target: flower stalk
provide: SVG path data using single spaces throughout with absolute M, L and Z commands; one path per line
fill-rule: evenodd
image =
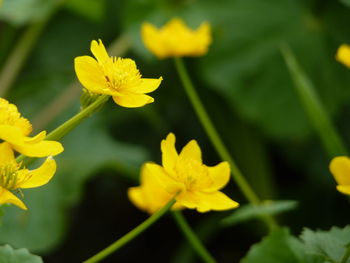
M 165 214 L 166 214 L 175 203 L 175 199 L 173 199 L 167 203 L 163 208 L 159 210 L 151 216 L 138 226 L 116 241 L 109 246 L 92 257 L 83 262 L 84 263 L 95 263 L 100 261 L 114 252 L 118 250 L 138 236 L 146 230 Z
M 172 213 L 175 220 L 178 226 L 185 236 L 190 244 L 204 262 L 209 263 L 215 263 L 217 262 L 208 251 L 194 232 L 191 228 L 183 215 L 180 211 L 173 211 Z

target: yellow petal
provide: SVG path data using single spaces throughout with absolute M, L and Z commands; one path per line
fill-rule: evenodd
M 9 191 L 1 187 L 0 188 L 0 204 L 5 204 L 10 203 L 15 205 L 24 210 L 27 210 L 27 208 L 23 202 L 16 196 Z
M 64 149 L 61 143 L 54 141 L 47 141 L 46 140 L 33 144 L 28 143 L 20 144 L 12 144 L 13 149 L 27 156 L 32 157 L 39 157 L 54 156 L 62 152 L 63 152 Z
M 141 167 L 141 186 L 129 188 L 128 193 L 129 198 L 132 203 L 140 209 L 147 212 L 152 214 L 160 209 L 174 197 L 174 195 L 169 194 L 163 187 L 160 183 L 158 179 L 158 175 L 154 173 L 154 169 L 149 169 L 150 165 L 147 163 Z
M 182 150 L 179 155 L 180 158 L 184 160 L 189 160 L 187 159 L 194 160 L 195 160 L 201 163 L 202 163 L 201 152 L 200 148 L 195 140 L 191 140 Z
M 43 131 L 41 132 L 35 136 L 33 137 L 25 137 L 24 141 L 27 143 L 29 143 L 34 144 L 39 142 L 45 139 L 46 135 L 46 131 Z
M 128 89 L 128 91 L 139 94 L 148 93 L 153 91 L 157 89 L 159 86 L 162 80 L 163 80 L 161 76 L 160 78 L 156 79 L 144 78 L 141 79 L 140 85 L 137 86 L 130 89 Z
M 348 157 L 344 156 L 340 156 L 332 159 L 332 160 L 329 167 L 331 172 L 333 175 L 336 181 L 339 185 L 350 185 L 350 160 Z
M 336 60 L 342 63 L 346 66 L 350 68 L 350 46 L 345 44 L 343 44 L 338 48 L 336 56 Z
M 350 185 L 338 185 L 337 188 L 338 191 L 344 194 L 349 195 L 350 195 Z
M 2 164 L 15 163 L 15 160 L 14 153 L 9 143 L 5 142 L 1 143 L 0 144 L 0 165 Z
M 98 42 L 94 40 L 91 43 L 91 48 L 90 46 L 91 51 L 95 57 L 98 61 L 99 63 L 103 63 L 110 58 L 109 57 L 109 56 L 104 45 L 101 40 L 102 39 L 99 39 Z
M 199 203 L 196 209 L 200 212 L 206 212 L 210 210 L 214 210 L 219 211 L 231 209 L 238 207 L 239 205 L 238 203 L 231 199 L 223 193 L 218 191 L 217 192 L 209 193 L 199 193 L 201 192 L 196 193 L 198 197 L 199 201 Z
M 176 197 L 176 201 L 180 204 L 187 208 L 192 209 L 198 207 L 200 201 L 197 195 L 194 193 L 187 191 L 183 191 L 177 196 Z
M 152 175 L 152 180 L 157 180 L 157 184 L 156 185 L 157 187 L 161 187 L 166 191 L 173 196 L 180 191 L 183 190 L 183 185 L 177 182 L 168 175 L 161 166 L 154 163 L 149 163 L 144 164 L 144 169 L 146 174 Z
M 109 94 L 106 88 L 106 81 L 105 76 L 103 70 L 96 60 L 89 56 L 81 56 L 75 58 L 74 63 L 75 70 L 77 77 L 82 85 L 91 92 L 98 94 Z
M 125 94 L 121 94 L 121 96 L 113 96 L 113 99 L 115 103 L 121 106 L 131 108 L 141 107 L 145 105 L 153 102 L 154 100 L 153 98 L 147 95 L 142 94 L 128 93 L 123 93 Z
M 24 139 L 25 137 L 22 133 L 20 129 L 16 127 L 8 125 L 0 125 L 0 140 L 6 141 L 12 144 L 13 143 L 17 143 L 21 144 L 24 143 Z
M 164 45 L 160 35 L 160 33 L 156 27 L 149 23 L 143 23 L 141 27 L 141 36 L 144 43 L 147 48 L 155 55 L 159 58 L 164 58 L 168 56 L 166 48 Z
M 217 165 L 212 167 L 207 167 L 209 175 L 213 182 L 211 186 L 205 189 L 202 190 L 205 192 L 211 192 L 219 190 L 225 186 L 228 182 L 230 178 L 230 167 L 228 163 L 226 162 L 222 162 Z
M 165 140 L 162 140 L 161 144 L 162 158 L 162 164 L 164 168 L 168 173 L 172 173 L 172 171 L 175 165 L 176 161 L 178 157 L 178 154 L 175 147 L 175 141 L 176 139 L 174 134 L 173 133 L 169 133 Z
M 50 181 L 50 180 L 53 176 L 56 170 L 56 164 L 55 160 L 51 157 L 48 157 L 44 163 L 38 168 L 34 170 L 30 171 L 30 176 L 27 180 L 22 182 L 18 187 L 21 188 L 31 188 L 38 187 L 44 185 Z M 20 180 L 23 178 L 17 178 Z

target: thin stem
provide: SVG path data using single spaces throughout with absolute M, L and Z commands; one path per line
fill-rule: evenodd
M 348 244 L 347 249 L 344 254 L 340 262 L 341 263 L 347 263 L 348 260 L 350 256 L 350 247 Z
M 209 263 L 215 263 L 217 262 L 211 255 L 191 228 L 183 215 L 180 211 L 173 211 L 172 213 L 178 226 L 181 230 L 187 239 L 190 244 L 204 262 Z
M 69 132 L 78 125 L 86 118 L 88 117 L 100 107 L 108 100 L 110 96 L 108 95 L 102 95 L 95 100 L 95 101 L 85 108 L 68 120 L 54 130 L 46 136 L 45 140 L 59 140 L 62 138 Z M 21 155 L 16 158 L 17 162 L 19 162 L 23 161 L 25 157 L 24 155 Z
M 260 200 L 245 178 L 232 157 L 230 155 L 213 124 L 200 99 L 190 78 L 183 61 L 179 56 L 174 58 L 175 65 L 186 92 L 199 119 L 214 147 L 222 159 L 228 161 L 230 165 L 232 173 L 233 178 L 248 201 L 253 204 L 259 204 Z M 270 230 L 276 227 L 276 223 L 273 218 L 268 216 L 262 218 L 268 226 Z
M 152 225 L 160 218 L 174 205 L 175 201 L 173 198 L 171 201 L 167 203 L 164 207 L 157 212 L 155 213 L 142 223 L 138 226 L 116 241 L 109 246 L 92 257 L 83 262 L 84 263 L 95 263 L 100 261 L 106 257 L 119 249 L 131 241 L 138 236 Z
M 175 57 L 175 63 L 176 67 L 181 79 L 186 92 L 201 122 L 207 134 L 221 158 L 229 162 L 232 170 L 232 175 L 234 179 L 247 199 L 253 204 L 257 204 L 260 202 L 259 199 L 246 180 L 226 148 L 218 134 L 197 93 L 191 81 L 184 64 L 181 58 Z
M 289 71 L 291 77 L 294 82 L 296 90 L 299 96 L 301 102 L 307 114 L 325 149 L 330 157 L 334 157 L 340 155 L 347 155 L 347 151 L 336 129 L 333 125 L 321 101 L 313 84 L 308 77 L 303 71 L 292 51 L 288 45 L 284 44 L 279 47 Z

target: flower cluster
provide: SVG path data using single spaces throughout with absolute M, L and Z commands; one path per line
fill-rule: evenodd
M 232 200 L 223 193 L 219 191 L 228 183 L 230 176 L 230 168 L 227 162 L 222 162 L 215 166 L 211 167 L 207 166 L 202 163 L 201 150 L 195 140 L 190 141 L 182 150 L 179 155 L 175 147 L 175 135 L 171 133 L 161 142 L 162 160 L 162 166 L 152 163 L 146 163 L 143 167 L 141 173 L 141 186 L 130 188 L 128 193 L 130 199 L 137 207 L 150 213 L 154 213 L 175 197 L 176 202 L 173 209 L 187 208 L 194 209 L 200 212 L 206 212 L 212 210 L 225 210 L 238 207 L 238 203 Z
M 52 177 L 56 170 L 56 164 L 51 156 L 57 155 L 63 151 L 63 147 L 59 142 L 53 141 L 45 140 L 46 134 L 45 130 L 33 137 L 28 136 L 32 131 L 32 125 L 28 120 L 22 117 L 14 104 L 10 104 L 7 100 L 0 98 L 0 138 L 3 142 L 0 143 L 0 204 L 11 203 L 23 209 L 27 209 L 24 203 L 14 194 L 10 191 L 17 191 L 21 189 L 37 187 L 46 184 Z M 22 163 L 18 163 L 15 158 L 15 151 L 20 153 L 29 157 L 48 157 L 44 163 L 38 168 L 34 170 L 29 170 L 24 167 Z

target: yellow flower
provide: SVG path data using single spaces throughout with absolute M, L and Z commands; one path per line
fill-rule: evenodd
M 212 42 L 210 25 L 206 22 L 202 23 L 197 30 L 193 30 L 187 27 L 185 23 L 180 18 L 174 18 L 166 24 L 166 25 L 159 29 L 149 23 L 143 23 L 141 30 L 141 36 L 146 47 L 159 58 L 191 56 L 201 56 L 207 53 L 208 47 Z
M 129 192 L 129 196 L 132 202 L 137 206 L 150 212 L 157 210 L 170 200 L 175 197 L 177 208 L 186 207 L 186 208 L 195 209 L 200 212 L 206 212 L 212 210 L 225 210 L 238 207 L 238 203 L 232 200 L 219 190 L 225 186 L 228 182 L 230 177 L 230 168 L 228 163 L 224 162 L 212 167 L 208 167 L 202 163 L 200 148 L 195 140 L 190 141 L 182 150 L 179 155 L 175 148 L 175 135 L 171 133 L 161 142 L 162 158 L 162 166 L 152 163 L 146 163 L 142 171 L 141 178 L 141 186 L 137 188 L 132 188 Z
M 17 108 L 14 104 L 10 104 L 6 99 L 0 98 L 0 139 L 9 143 L 13 149 L 25 155 L 32 157 L 42 157 L 52 155 L 57 155 L 63 151 L 62 145 L 58 142 L 54 141 L 50 141 L 44 140 L 47 132 L 43 131 L 33 137 L 27 137 L 32 131 L 32 126 L 28 120 L 22 117 Z
M 344 156 L 334 157 L 330 164 L 330 170 L 334 177 L 338 185 L 337 186 L 337 190 L 342 193 L 345 194 L 350 195 L 350 160 L 348 157 Z
M 167 192 L 158 181 L 158 179 L 152 173 L 152 163 L 147 163 L 142 166 L 141 171 L 140 180 L 142 185 L 138 187 L 132 187 L 128 189 L 128 197 L 138 208 L 151 214 L 157 211 L 166 205 L 174 196 Z M 171 209 L 179 209 L 184 208 L 177 203 Z
M 145 94 L 153 91 L 158 88 L 163 78 L 156 79 L 142 78 L 140 73 L 136 66 L 135 62 L 131 59 L 118 58 L 109 56 L 101 40 L 97 41 L 93 40 L 91 43 L 91 51 L 96 59 L 89 56 L 82 56 L 75 58 L 75 70 L 78 78 L 82 85 L 89 91 L 96 94 L 104 94 L 111 95 L 116 103 L 121 106 L 133 108 L 136 107 L 141 107 L 154 101 L 153 98 Z
M 345 44 L 343 44 L 338 48 L 336 56 L 336 60 L 343 64 L 349 68 L 350 68 L 350 46 Z
M 22 209 L 27 210 L 27 208 L 23 202 L 15 195 L 11 191 L 28 188 L 32 188 L 41 186 L 47 183 L 51 179 L 54 174 L 56 170 L 56 164 L 52 157 L 48 157 L 44 163 L 38 168 L 34 170 L 25 169 L 22 165 L 17 163 L 15 159 L 13 150 L 7 142 L 0 143 L 0 204 L 11 203 L 21 208 Z

